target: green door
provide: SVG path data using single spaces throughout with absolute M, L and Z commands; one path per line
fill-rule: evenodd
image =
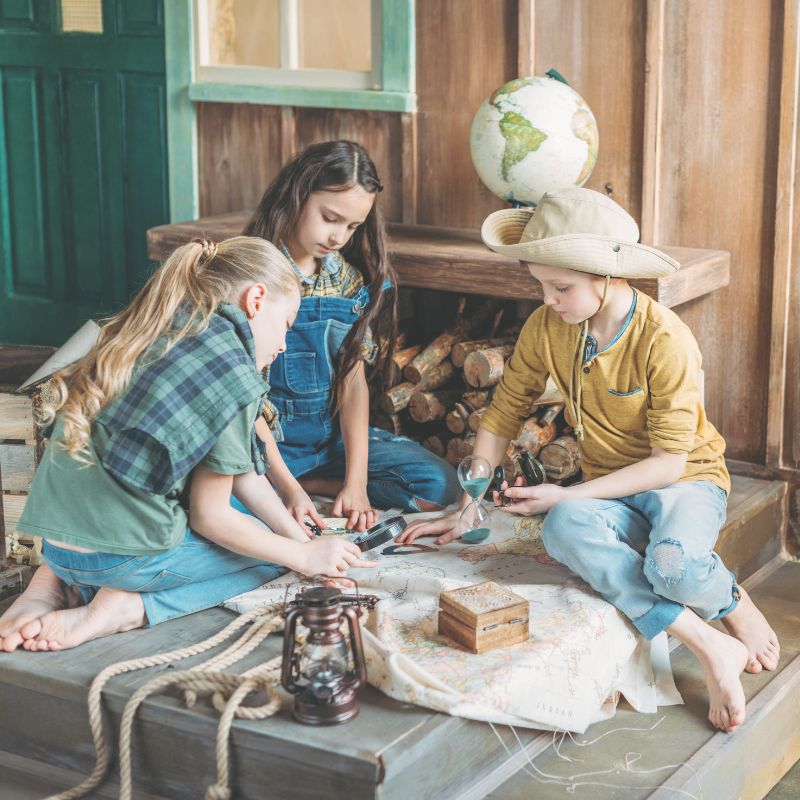
M 0 0 L 0 343 L 60 344 L 88 318 L 96 318 L 120 308 L 143 282 L 148 271 L 145 234 L 148 228 L 168 221 L 164 32 L 162 0 Z

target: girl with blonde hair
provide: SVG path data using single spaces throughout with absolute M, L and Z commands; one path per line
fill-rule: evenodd
M 293 569 L 306 574 L 344 575 L 350 566 L 363 566 L 357 547 L 342 540 L 313 540 L 286 509 L 265 476 L 268 467 L 264 447 L 254 428 L 269 389 L 263 372 L 285 348 L 286 334 L 296 317 L 300 299 L 299 283 L 290 264 L 272 244 L 259 238 L 239 236 L 217 244 L 204 240 L 179 247 L 152 277 L 127 308 L 107 321 L 94 348 L 85 358 L 54 376 L 54 400 L 42 410 L 42 423 L 49 427 L 49 440 L 18 529 L 44 538 L 43 561 L 27 589 L 0 619 L 0 649 L 59 650 L 111 633 L 143 627 L 213 606 Z

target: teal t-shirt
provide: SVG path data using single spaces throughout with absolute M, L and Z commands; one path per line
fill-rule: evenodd
M 90 445 L 94 463 L 87 465 L 74 459 L 57 442 L 62 425 L 58 422 L 35 474 L 30 493 L 18 525 L 21 532 L 101 552 L 136 555 L 154 554 L 178 546 L 183 539 L 188 520 L 186 487 L 191 478 L 191 473 L 178 481 L 166 495 L 145 493 L 120 482 L 103 468 L 100 461 L 110 437 L 102 424 L 94 422 Z M 251 430 L 263 404 L 260 398 L 244 408 L 224 431 L 200 464 L 217 473 L 227 475 L 241 474 L 253 470 L 251 451 Z

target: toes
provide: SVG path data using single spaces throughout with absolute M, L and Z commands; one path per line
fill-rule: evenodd
M 777 668 L 779 661 L 778 655 L 772 652 L 766 652 L 758 655 L 758 659 L 760 664 L 769 671 L 773 671 Z
M 762 670 L 762 663 L 757 657 L 753 657 L 748 660 L 745 670 L 749 673 L 754 674 L 759 674 Z
M 729 718 L 728 731 L 731 732 L 740 726 L 745 721 L 745 713 L 744 709 L 737 709 L 739 708 L 729 710 L 728 715 Z
M 23 641 L 23 639 L 19 632 L 14 632 L 2 637 L 2 650 L 5 652 L 11 652 L 17 649 Z
M 28 622 L 21 627 L 19 631 L 22 638 L 26 640 L 34 639 L 41 633 L 42 627 L 41 619 L 35 619 Z

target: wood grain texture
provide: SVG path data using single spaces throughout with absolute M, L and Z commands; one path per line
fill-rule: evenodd
M 198 103 L 197 108 L 200 214 L 206 216 L 255 207 L 269 182 L 274 178 L 282 164 L 282 117 L 280 107 L 222 103 Z
M 420 180 L 417 221 L 424 224 L 477 227 L 488 213 L 502 207 L 503 203 L 483 185 L 472 166 L 469 148 L 469 133 L 474 114 L 485 98 L 498 87 L 517 76 L 517 3 L 510 0 L 499 2 L 481 2 L 477 0 L 427 0 L 417 3 L 417 81 L 419 125 L 418 138 L 418 165 Z
M 36 445 L 22 444 L 0 444 L 0 489 L 4 492 L 28 492 L 33 479 L 36 463 Z
M 517 0 L 517 23 L 518 27 L 517 38 L 517 77 L 531 76 L 535 75 L 535 27 L 536 19 L 535 15 L 536 5 L 536 0 Z
M 599 130 L 598 160 L 586 187 L 608 193 L 639 221 L 641 214 L 642 153 L 645 66 L 644 55 L 646 5 L 640 0 L 536 0 L 536 75 L 543 75 L 551 67 L 556 68 L 585 100 L 595 115 Z
M 33 406 L 31 398 L 25 395 L 19 395 L 0 393 L 0 440 L 17 440 L 32 443 L 35 439 L 35 428 L 33 418 Z
M 423 288 L 517 300 L 524 298 L 540 302 L 543 297 L 541 286 L 532 276 L 524 264 L 488 250 L 481 242 L 478 231 L 427 226 L 390 225 L 388 249 L 402 286 Z M 670 307 L 685 303 L 727 285 L 729 278 L 729 256 L 726 252 L 689 248 L 663 246 L 663 250 L 681 263 L 681 270 L 664 278 L 632 280 L 632 285 Z M 197 236 L 201 231 L 216 238 L 225 238 L 240 230 L 247 218 L 247 213 L 225 215 L 183 224 L 162 226 L 148 230 L 149 256 L 160 261 L 177 246 Z
M 706 408 L 709 417 L 726 439 L 730 457 L 764 463 L 765 454 L 766 414 L 772 296 L 770 291 L 774 241 L 779 94 L 782 13 L 778 1 L 751 4 L 743 0 L 667 4 L 665 26 L 662 147 L 657 242 L 724 249 L 731 253 L 731 287 L 701 301 L 687 304 L 679 312 L 699 342 L 706 373 Z
M 800 425 L 796 414 L 798 395 L 798 333 L 797 320 L 799 305 L 800 264 L 798 239 L 800 235 L 800 202 L 797 170 L 800 133 L 799 119 L 800 109 L 800 11 L 797 0 L 787 0 L 784 4 L 783 31 L 783 51 L 781 72 L 777 191 L 775 214 L 775 240 L 772 282 L 772 315 L 770 337 L 770 361 L 767 413 L 766 462 L 774 466 L 797 465 L 800 458 Z

